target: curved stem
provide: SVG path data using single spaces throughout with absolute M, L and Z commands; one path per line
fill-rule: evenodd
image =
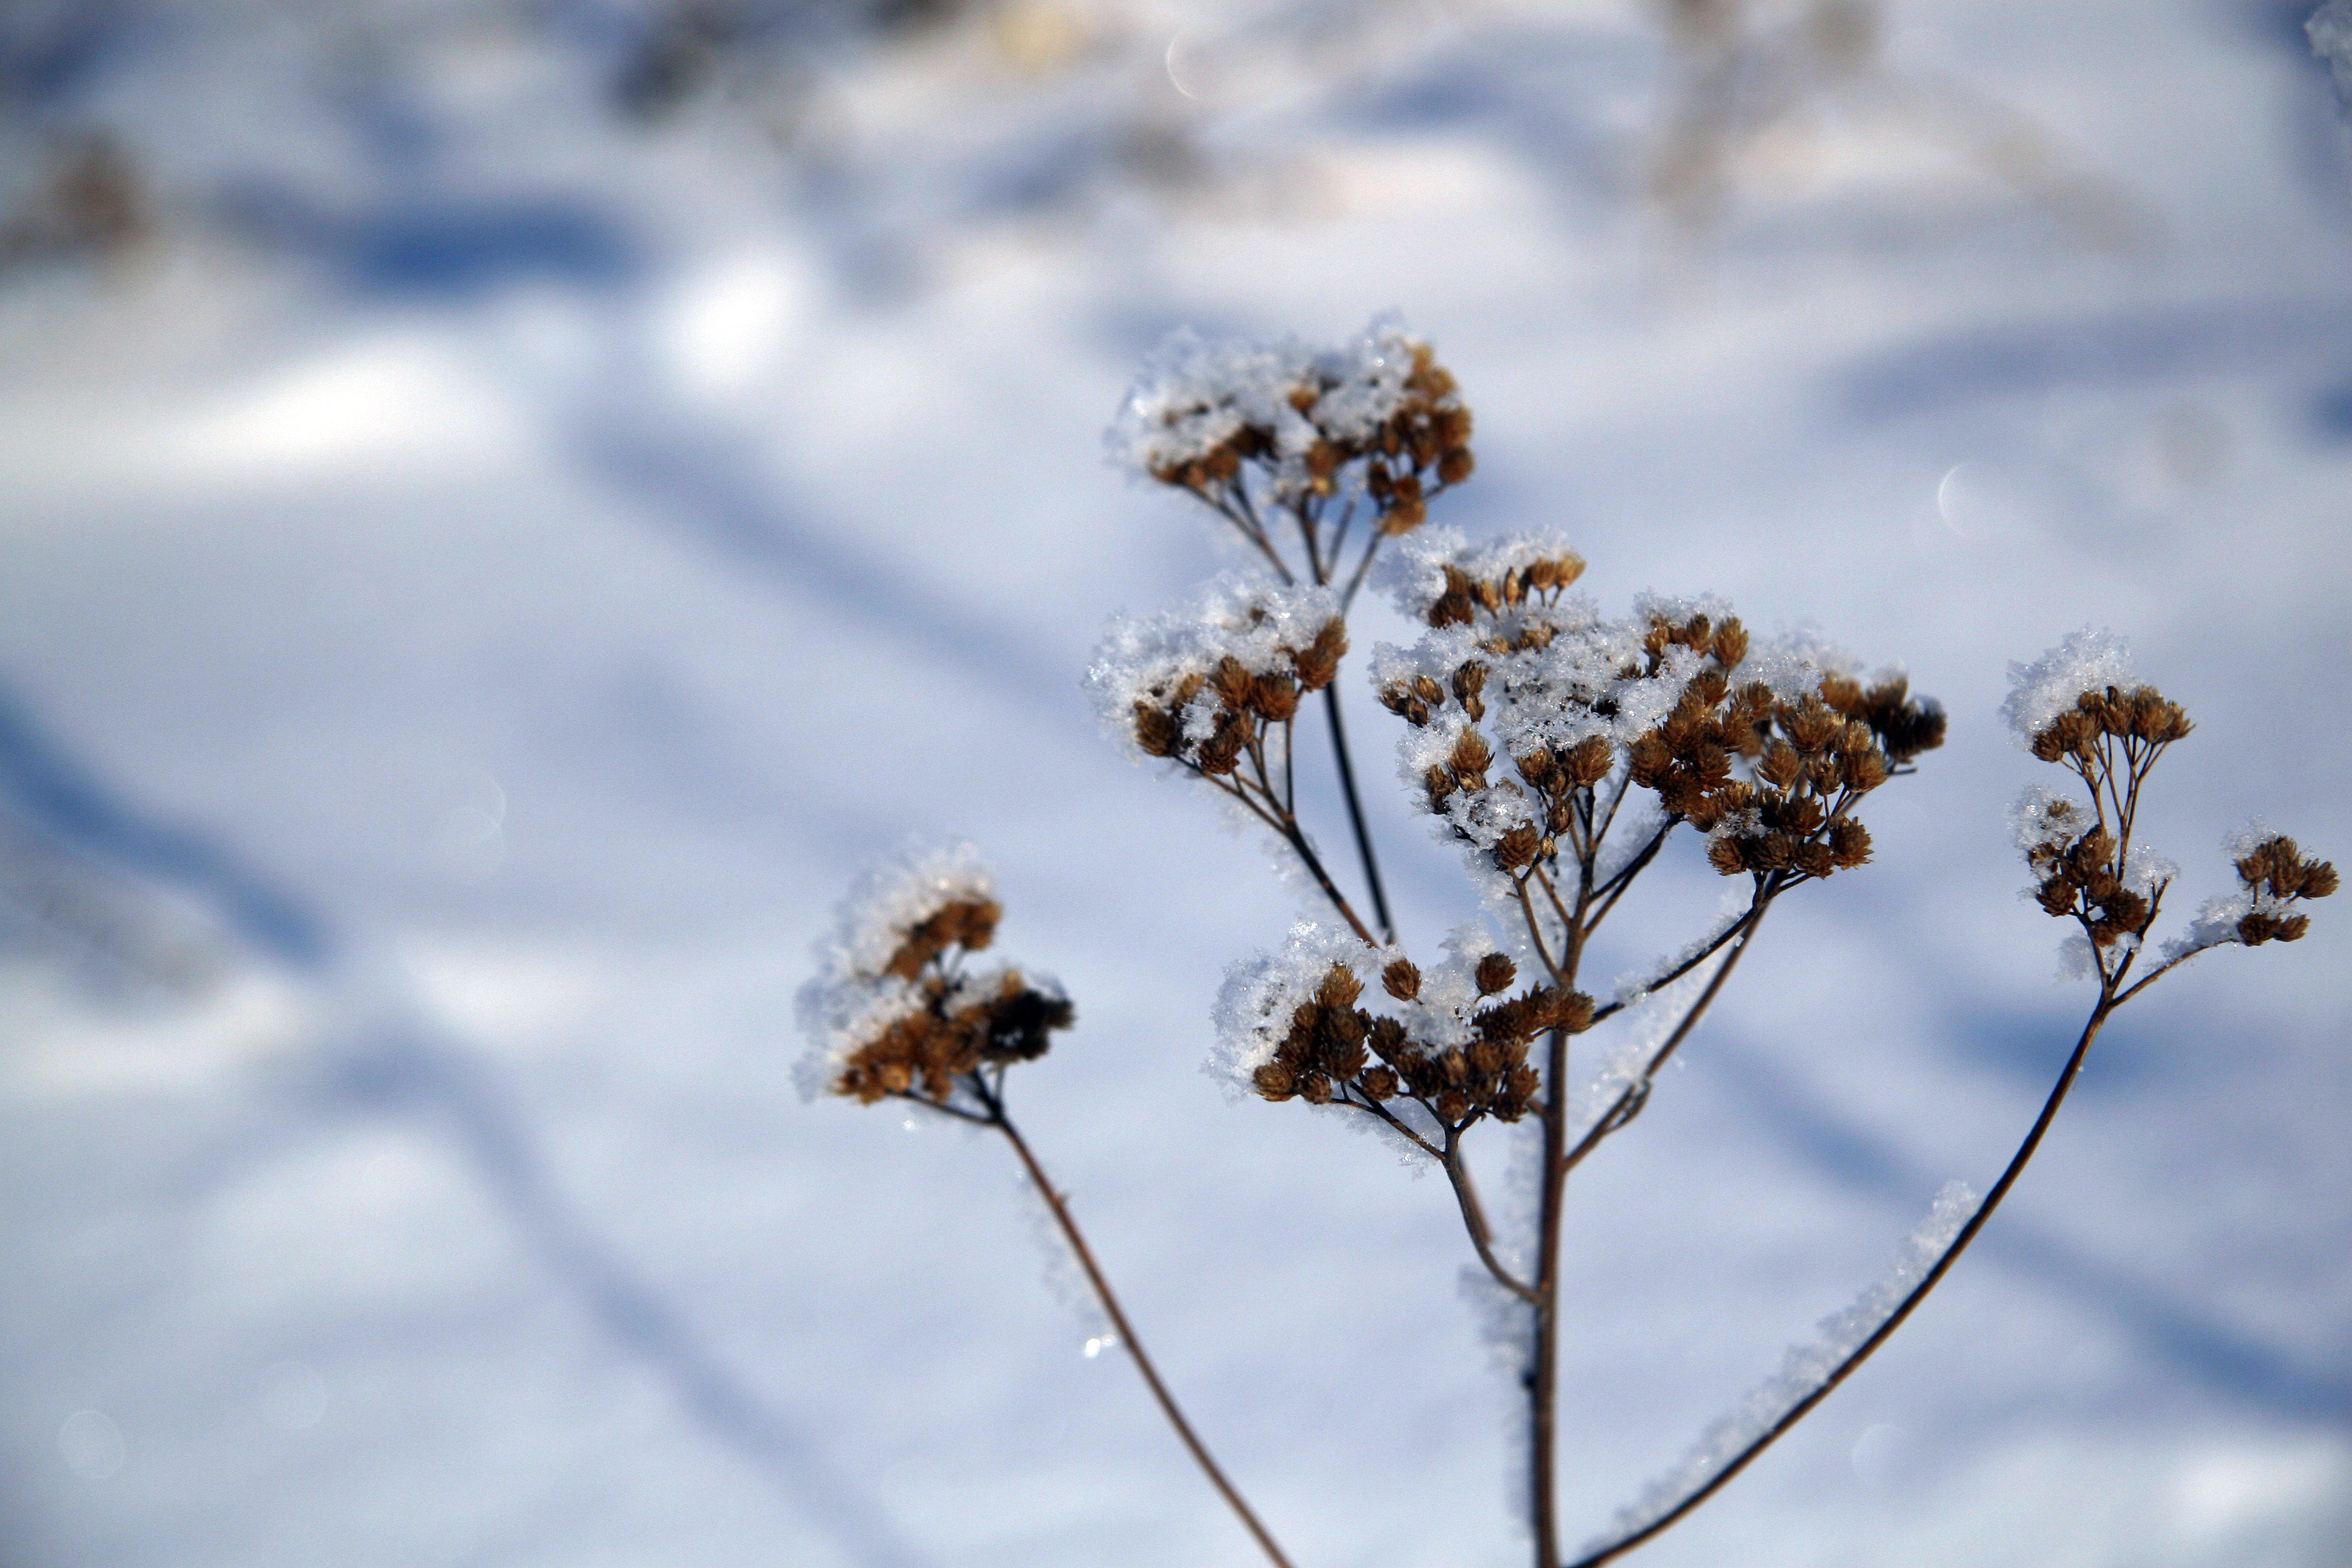
M 2034 1154 L 2076 1079 L 2092 1044 L 2118 1003 L 2111 993 L 2103 994 L 2032 1127 L 1985 1200 L 1926 1274 L 1875 1331 L 1834 1368 L 1819 1385 L 1673 1509 L 1644 1528 L 1571 1563 L 1568 1568 L 1598 1568 L 1666 1530 L 1711 1497 L 1823 1400 L 1887 1340 L 1944 1278 L 1995 1212 Z
M 1139 1340 L 1061 1194 L 1055 1191 L 1032 1151 L 1005 1113 L 1003 1101 L 976 1073 L 971 1079 L 976 1092 L 989 1111 L 988 1122 L 1001 1131 L 1012 1145 L 1076 1256 L 1105 1311 L 1161 1410 L 1202 1470 L 1276 1568 L 1292 1568 L 1281 1549 L 1211 1456 L 1163 1383 Z
M 1512 1275 L 1493 1251 L 1490 1229 L 1468 1169 L 1462 1159 L 1458 1131 L 1449 1128 L 1441 1161 L 1455 1193 L 1465 1223 L 1478 1258 L 1496 1281 L 1520 1300 L 1533 1306 L 1538 1301 L 1534 1289 Z

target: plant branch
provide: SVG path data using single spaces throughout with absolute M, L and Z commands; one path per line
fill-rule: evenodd
M 1538 1302 L 1535 1289 L 1515 1277 L 1501 1262 L 1493 1249 L 1491 1232 L 1474 1184 L 1462 1154 L 1458 1130 L 1449 1129 L 1441 1162 L 1454 1190 L 1465 1226 L 1478 1258 L 1496 1281 L 1520 1300 L 1533 1306 Z
M 1598 1568 L 1671 1527 L 1713 1495 L 1813 1409 L 1887 1340 L 1944 1278 L 1995 1212 L 2032 1157 L 2078 1077 L 2087 1053 L 2108 1016 L 2121 1003 L 2110 989 L 2102 994 L 2034 1124 L 1986 1198 L 1930 1268 L 1882 1324 L 1810 1393 L 1705 1482 L 1650 1525 L 1576 1561 L 1568 1568 Z
M 1385 942 L 1394 942 L 1395 928 L 1355 782 L 1350 753 L 1343 724 L 1338 683 L 1336 679 L 1323 688 L 1339 782 L 1375 912 Z
M 1749 944 L 1769 903 L 1769 899 L 1755 902 L 1737 928 L 1742 934 L 1701 994 L 1646 1065 L 1638 1082 L 1627 1086 L 1564 1158 L 1564 1169 L 1573 1169 L 1604 1139 L 1632 1122 L 1645 1106 L 1655 1077 L 1694 1029 L 1720 990 Z
M 1276 1568 L 1292 1568 L 1281 1549 L 1211 1456 L 1160 1377 L 1096 1260 L 1063 1196 L 1055 1191 L 1035 1156 L 1006 1114 L 1002 1100 L 977 1073 L 969 1076 L 975 1090 L 990 1112 L 985 1121 L 1001 1131 L 1012 1145 L 1076 1256 L 1113 1327 L 1162 1411 L 1202 1470 Z

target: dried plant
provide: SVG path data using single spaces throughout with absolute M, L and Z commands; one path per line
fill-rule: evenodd
M 2135 839 L 2142 790 L 2159 756 L 2192 730 L 2183 709 L 2135 679 L 2115 637 L 2081 632 L 2012 675 L 2006 717 L 2032 755 L 2065 772 L 2079 794 L 2032 789 L 2012 814 L 2041 908 L 2076 927 L 2068 947 L 2098 992 L 2089 1017 L 2040 1113 L 1987 1195 L 1948 1186 L 1888 1275 L 1830 1322 L 1590 1544 L 1567 1552 L 1554 1493 L 1564 1209 L 1570 1173 L 1641 1115 L 1669 1062 L 1723 990 L 1777 901 L 1871 861 L 1866 801 L 1944 742 L 1946 715 L 1895 670 L 1873 676 L 1811 636 L 1757 636 L 1721 600 L 1645 597 L 1614 618 L 1573 590 L 1585 563 L 1559 539 L 1529 536 L 1478 544 L 1426 524 L 1428 502 L 1472 475 L 1471 416 L 1429 348 L 1387 320 L 1338 350 L 1171 339 L 1147 367 L 1110 433 L 1114 456 L 1152 482 L 1188 493 L 1235 531 L 1255 563 L 1178 612 L 1114 625 L 1087 679 L 1105 725 L 1134 755 L 1218 796 L 1311 882 L 1318 912 L 1296 925 L 1281 951 L 1235 963 L 1216 1003 L 1213 1065 L 1238 1094 L 1359 1117 L 1447 1176 L 1473 1252 L 1513 1320 L 1526 1402 L 1528 1521 L 1537 1568 L 1598 1568 L 1686 1517 L 1818 1405 L 1908 1318 L 1983 1228 L 2034 1154 L 2109 1016 L 2207 948 L 2299 940 L 2336 872 L 2260 826 L 2232 841 L 2239 892 L 2210 902 L 2178 939 L 2147 956 L 2175 869 Z M 1044 976 L 966 963 L 991 944 L 1001 909 L 971 853 L 931 851 L 893 863 L 852 893 L 803 1004 L 816 1049 L 806 1087 L 868 1101 L 892 1097 L 1001 1132 L 1013 1143 L 1154 1394 L 1205 1472 L 1272 1562 L 1286 1558 L 1200 1442 L 1142 1351 L 1070 1215 L 1005 1110 L 1004 1077 L 1074 1022 L 1070 1002 Z M 1350 607 L 1376 564 L 1420 640 L 1371 654 L 1372 689 L 1401 722 L 1399 770 L 1410 800 L 1461 859 L 1485 909 L 1422 963 L 1398 939 L 1357 791 L 1339 699 Z M 1741 894 L 1676 954 L 1597 994 L 1584 984 L 1590 945 L 1644 872 L 1669 852 L 1697 854 Z M 1540 1135 L 1535 1234 L 1500 1237 L 1474 1183 L 1465 1147 L 1482 1124 L 1535 1121 Z M 1369 913 L 1341 886 L 1298 814 L 1297 735 L 1318 693 Z M 1581 1104 L 1569 1073 L 1572 1040 L 1633 1012 L 1649 1021 L 1615 1052 Z

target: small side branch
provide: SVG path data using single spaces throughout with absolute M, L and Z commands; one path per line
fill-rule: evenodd
M 1651 1524 L 1572 1563 L 1568 1568 L 1599 1568 L 1668 1529 L 1701 1505 L 1810 1413 L 1895 1333 L 1956 1263 L 1992 1215 L 2031 1161 L 2078 1077 L 2091 1046 L 2117 1003 L 2112 994 L 2103 994 L 2032 1129 L 1981 1205 L 1921 1279 L 1874 1332 L 1767 1430 L 1744 1447 L 1704 1483 Z

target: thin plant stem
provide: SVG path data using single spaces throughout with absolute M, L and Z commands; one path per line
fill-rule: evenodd
M 1569 1104 L 1567 1089 L 1569 1035 L 1558 1027 L 1549 1033 L 1542 1117 L 1542 1175 L 1539 1202 L 1537 1274 L 1531 1308 L 1534 1322 L 1532 1363 L 1525 1378 L 1529 1401 L 1531 1510 L 1536 1568 L 1552 1568 L 1559 1561 L 1556 1474 L 1559 1309 L 1562 1261 L 1561 1226 L 1564 1207 Z M 1571 987 L 1580 963 L 1586 932 L 1585 921 L 1593 892 L 1593 851 L 1590 847 L 1580 859 L 1579 887 L 1573 911 L 1566 913 L 1567 950 L 1560 963 L 1561 985 Z
M 987 1110 L 986 1123 L 999 1130 L 1012 1145 L 1078 1261 L 1113 1327 L 1164 1415 L 1202 1471 L 1272 1563 L 1278 1568 L 1293 1568 L 1279 1546 L 1213 1458 L 1167 1388 L 1139 1341 L 1062 1195 L 1054 1187 L 1042 1166 L 1005 1111 L 1003 1099 L 975 1072 L 969 1079 Z
M 1568 1568 L 1599 1568 L 1673 1526 L 1712 1496 L 1812 1410 L 1893 1335 L 1958 1261 L 2021 1175 L 2074 1084 L 2093 1042 L 2119 1003 L 2111 987 L 2104 991 L 2035 1122 L 1984 1201 L 1922 1279 L 1874 1333 L 1835 1367 L 1813 1390 L 1701 1485 L 1653 1523 L 1574 1562 Z
M 1359 797 L 1349 750 L 1343 723 L 1338 682 L 1334 680 L 1323 688 L 1339 782 L 1379 925 L 1385 942 L 1395 941 L 1395 929 L 1367 823 Z
M 1606 1137 L 1630 1124 L 1645 1106 L 1655 1077 L 1696 1027 L 1748 948 L 1769 902 L 1769 898 L 1753 904 L 1741 922 L 1738 939 L 1701 994 L 1656 1052 L 1653 1054 L 1637 1083 L 1626 1087 L 1564 1159 L 1564 1169 L 1572 1170 Z

